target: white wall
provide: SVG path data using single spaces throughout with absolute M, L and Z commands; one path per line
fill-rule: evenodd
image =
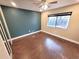
M 67 38 L 71 40 L 73 40 L 79 42 L 79 4 L 74 4 L 76 5 L 73 5 L 61 8 L 50 10 L 42 13 L 41 18 L 41 29 L 44 31 L 52 33 L 59 36 Z M 65 12 L 70 12 L 68 11 L 72 12 L 72 16 L 71 16 L 69 24 L 68 29 L 64 30 L 66 29 L 53 28 L 48 27 L 47 24 L 48 20 L 48 16 L 49 14 L 53 14 Z

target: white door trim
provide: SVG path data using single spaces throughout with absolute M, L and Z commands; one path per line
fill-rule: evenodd
M 10 57 L 9 55 L 6 48 L 3 40 L 2 41 L 1 33 L 0 35 L 0 59 L 12 59 L 11 55 Z

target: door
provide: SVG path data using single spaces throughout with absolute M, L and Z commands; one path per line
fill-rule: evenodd
M 9 55 L 7 51 L 2 38 L 0 34 L 0 59 L 12 59 Z
M 11 42 L 10 37 L 11 39 L 9 32 L 5 19 L 4 15 L 0 6 L 0 34 L 2 38 L 4 44 L 9 55 L 9 56 L 13 56 L 12 55 Z
M 9 55 L 11 55 L 12 51 L 11 50 L 11 44 L 10 39 L 9 41 L 5 30 L 7 29 L 4 29 L 4 27 L 0 19 L 0 33 L 4 43 Z

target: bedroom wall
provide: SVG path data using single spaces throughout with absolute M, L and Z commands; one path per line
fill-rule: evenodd
M 79 43 L 79 4 L 74 4 L 76 5 L 66 6 L 68 7 L 59 8 L 47 11 L 42 13 L 41 18 L 41 29 L 44 31 L 46 31 L 60 36 L 65 37 L 71 40 L 78 41 Z M 71 16 L 69 24 L 68 29 L 52 28 L 48 27 L 47 28 L 48 16 L 50 14 L 52 14 L 65 12 L 69 12 L 70 10 L 72 12 L 72 16 Z
M 27 10 L 15 8 L 5 6 L 1 6 L 4 14 L 4 16 L 6 20 L 6 22 L 7 24 L 12 38 L 15 37 L 19 36 L 30 33 L 36 31 L 40 30 L 41 28 L 41 13 L 29 10 Z

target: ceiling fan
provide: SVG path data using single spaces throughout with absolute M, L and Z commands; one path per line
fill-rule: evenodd
M 48 2 L 47 0 L 41 0 L 37 2 L 34 2 L 34 4 L 38 5 L 40 9 L 40 11 L 46 10 L 51 4 L 55 4 L 59 2 L 57 1 Z

